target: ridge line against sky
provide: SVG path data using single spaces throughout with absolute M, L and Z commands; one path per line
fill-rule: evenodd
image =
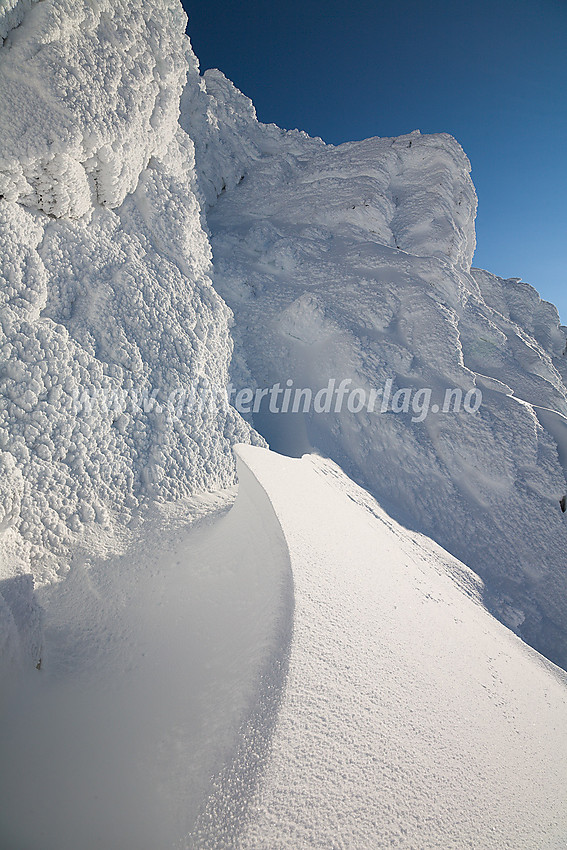
M 289 0 L 285 5 L 244 0 L 237 5 L 221 0 L 181 0 L 189 16 L 188 32 L 202 69 L 217 67 L 253 100 L 260 120 L 290 129 L 296 127 L 333 144 L 375 136 L 397 136 L 419 128 L 423 133 L 448 132 L 456 137 L 471 160 L 473 180 L 478 193 L 477 248 L 473 264 L 503 277 L 520 277 L 557 305 L 563 322 L 567 324 L 567 165 L 560 140 L 567 138 L 567 2 L 559 0 L 479 0 L 469 3 L 448 0 L 381 0 L 375 3 L 353 0 L 348 7 L 336 0 Z

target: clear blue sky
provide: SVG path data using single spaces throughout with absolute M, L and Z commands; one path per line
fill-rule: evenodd
M 334 144 L 349 140 L 403 134 L 417 128 L 424 132 L 451 132 L 460 142 L 472 161 L 472 174 L 479 198 L 475 264 L 504 277 L 522 277 L 558 306 L 563 322 L 567 321 L 567 0 L 360 0 L 287 0 L 280 2 L 182 0 L 190 18 L 188 32 L 203 69 L 217 66 L 254 101 L 260 120 L 306 131 Z

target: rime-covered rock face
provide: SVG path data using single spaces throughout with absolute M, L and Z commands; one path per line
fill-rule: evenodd
M 20 4 L 11 11 L 26 15 L 23 23 L 8 32 L 0 57 L 0 114 L 11 119 L 0 124 L 0 195 L 56 217 L 82 217 L 95 203 L 115 209 L 137 185 L 139 176 L 152 156 L 163 156 L 175 132 L 181 91 L 186 75 L 187 42 L 183 36 L 185 17 L 180 5 L 156 0 L 104 0 L 95 4 L 82 0 L 45 0 L 32 6 Z
M 197 173 L 213 171 L 219 199 L 207 215 L 214 252 L 215 286 L 234 312 L 237 349 L 233 370 L 236 385 L 250 374 L 260 388 L 288 382 L 315 393 L 333 380 L 350 379 L 352 388 L 381 389 L 391 380 L 392 391 L 432 389 L 432 401 L 443 402 L 445 390 L 482 391 L 482 405 L 475 414 L 430 411 L 422 420 L 413 413 L 352 413 L 344 403 L 341 412 L 304 415 L 304 426 L 266 416 L 257 422 L 275 449 L 301 453 L 310 443 L 335 459 L 354 477 L 365 484 L 399 520 L 431 536 L 485 578 L 488 604 L 505 622 L 552 659 L 567 665 L 567 575 L 564 570 L 567 532 L 558 501 L 567 488 L 564 469 L 567 446 L 566 333 L 553 306 L 543 303 L 531 286 L 470 268 L 475 245 L 476 195 L 469 175 L 470 165 L 460 146 L 447 134 L 424 136 L 417 132 L 395 139 L 372 139 L 333 147 L 286 135 L 275 138 L 273 128 L 255 123 L 248 106 L 240 113 L 239 96 L 217 76 L 205 77 L 210 126 L 208 147 L 196 146 Z M 256 148 L 247 165 L 234 139 L 235 113 L 246 116 Z M 236 186 L 235 169 L 246 176 Z
M 8 4 L 3 11 L 4 42 L 0 50 L 0 470 L 0 577 L 30 570 L 38 580 L 49 579 L 67 561 L 74 542 L 128 516 L 141 500 L 172 498 L 232 484 L 234 477 L 231 443 L 250 440 L 250 429 L 221 397 L 202 406 L 191 402 L 191 392 L 208 385 L 217 391 L 225 387 L 232 345 L 229 333 L 230 313 L 210 284 L 210 245 L 201 225 L 201 210 L 195 188 L 193 143 L 178 125 L 179 102 L 191 55 L 181 5 L 163 0 L 101 0 L 44 0 L 37 4 Z
M 2 0 L 2 6 L 0 9 L 0 39 L 5 39 L 9 32 L 20 24 L 25 14 L 29 9 L 37 0 Z

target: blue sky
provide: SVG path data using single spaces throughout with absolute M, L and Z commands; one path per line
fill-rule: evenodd
M 369 137 L 399 135 L 417 128 L 424 132 L 450 132 L 459 140 L 471 160 L 479 200 L 475 264 L 505 277 L 522 277 L 558 306 L 564 323 L 567 319 L 567 0 L 365 0 L 311 0 L 261 3 L 250 0 L 183 0 L 190 19 L 188 31 L 203 69 L 217 66 L 254 101 L 260 120 L 289 128 L 297 127 L 332 143 Z

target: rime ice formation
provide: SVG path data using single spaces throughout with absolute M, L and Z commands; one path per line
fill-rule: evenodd
M 392 395 L 402 388 L 433 390 L 432 401 L 441 403 L 446 389 L 481 390 L 484 399 L 477 414 L 432 412 L 421 422 L 411 415 L 350 413 L 306 414 L 302 423 L 261 415 L 256 423 L 275 449 L 300 454 L 312 445 L 327 454 L 374 493 L 396 518 L 432 537 L 485 578 L 487 602 L 495 613 L 529 642 L 561 664 L 567 664 L 566 608 L 567 604 L 567 528 L 558 503 L 565 490 L 567 446 L 566 333 L 553 306 L 542 301 L 531 286 L 471 268 L 475 242 L 476 198 L 467 157 L 451 136 L 414 133 L 394 139 L 371 139 L 334 147 L 282 133 L 277 141 L 273 128 L 257 124 L 232 87 L 216 74 L 205 76 L 211 129 L 229 123 L 223 145 L 196 147 L 198 173 L 216 165 L 214 185 L 226 186 L 207 216 L 212 236 L 216 288 L 235 313 L 235 384 L 250 373 L 261 388 L 292 380 L 295 387 L 321 389 L 332 379 L 351 379 L 351 388 L 382 389 L 392 379 Z M 247 167 L 234 133 L 235 115 L 251 124 L 246 136 L 256 142 Z M 219 169 L 220 153 L 230 148 L 233 157 Z M 235 186 L 234 173 L 246 175 Z
M 172 416 L 167 402 L 189 387 L 225 387 L 231 354 L 230 313 L 210 284 L 210 250 L 195 189 L 193 142 L 178 125 L 179 104 L 190 55 L 182 7 L 164 0 L 138 1 L 45 0 L 36 4 L 7 4 L 0 13 L 5 39 L 0 51 L 0 348 L 1 352 L 0 403 L 0 578 L 30 572 L 40 582 L 50 579 L 72 559 L 73 546 L 87 534 L 98 538 L 114 518 L 124 522 L 141 500 L 170 498 L 226 486 L 235 479 L 231 443 L 250 439 L 250 429 L 222 398 L 214 406 L 194 406 L 180 417 Z

